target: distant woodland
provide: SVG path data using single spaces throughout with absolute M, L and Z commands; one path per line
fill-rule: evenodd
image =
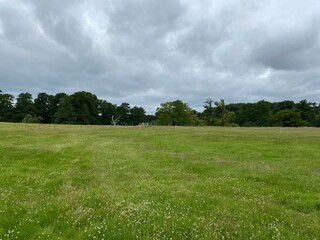
M 256 103 L 239 103 L 225 104 L 224 100 L 215 101 L 209 98 L 204 100 L 202 113 L 190 108 L 188 104 L 180 100 L 161 103 L 156 110 L 155 115 L 147 115 L 144 108 L 137 106 L 130 106 L 130 104 L 125 102 L 119 105 L 97 98 L 97 96 L 89 92 L 76 92 L 70 95 L 63 93 L 59 93 L 52 95 L 45 93 L 39 93 L 34 100 L 32 94 L 28 93 L 20 93 L 16 98 L 11 94 L 0 91 L 0 122 L 9 122 L 70 124 L 99 125 L 141 125 L 192 126 L 233 126 L 256 127 L 299 127 L 303 126 L 320 127 L 320 105 L 316 103 L 305 100 L 298 102 L 294 102 L 289 100 L 278 102 L 270 102 L 262 100 Z

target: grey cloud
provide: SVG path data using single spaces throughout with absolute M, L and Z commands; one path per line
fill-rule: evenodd
M 224 98 L 228 102 L 239 102 L 256 101 L 262 99 L 273 100 L 307 98 L 313 101 L 318 101 L 319 90 L 320 64 L 319 19 L 320 5 L 316 0 L 296 1 L 284 0 L 280 1 L 270 0 L 259 2 L 251 0 L 209 1 L 173 0 L 123 0 L 119 1 L 107 0 L 75 1 L 13 0 L 9 2 L 0 0 L 0 89 L 14 93 L 26 91 L 37 93 L 43 91 L 54 93 L 63 91 L 70 93 L 80 90 L 90 91 L 105 99 L 119 103 L 126 101 L 134 105 L 142 105 L 150 112 L 154 111 L 160 102 L 181 99 L 200 110 L 205 99 L 210 96 L 215 99 Z
M 185 7 L 178 1 L 165 0 L 161 1 L 153 0 L 148 1 L 138 0 L 130 0 L 126 1 L 118 1 L 114 3 L 114 7 L 115 11 L 111 15 L 111 22 L 113 22 L 113 26 L 117 26 L 116 31 L 120 31 L 131 36 L 135 36 L 142 37 L 146 34 L 150 37 L 161 37 L 162 34 L 172 30 L 175 26 L 177 20 L 185 12 Z
M 320 81 L 319 77 L 320 71 L 319 69 L 310 69 L 303 71 L 291 71 L 286 70 L 276 71 L 272 73 L 272 78 L 266 80 L 261 83 L 261 88 L 260 92 L 264 95 L 269 97 L 269 99 L 273 99 L 279 101 L 286 99 L 297 101 L 304 99 L 307 99 L 313 101 L 318 101 L 319 96 L 320 92 Z M 254 87 L 250 87 L 252 88 L 248 88 L 248 94 L 251 95 L 256 91 Z
M 285 30 L 284 32 L 278 33 L 267 38 L 260 46 L 253 50 L 253 60 L 273 69 L 286 70 L 305 69 L 319 66 L 320 62 L 320 31 L 319 29 L 320 19 L 315 19 L 310 23 L 304 24 L 301 26 L 297 26 L 291 29 Z

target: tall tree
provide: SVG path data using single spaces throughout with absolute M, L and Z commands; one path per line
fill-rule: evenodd
M 256 126 L 257 118 L 258 114 L 256 111 L 255 105 L 251 103 L 246 103 L 248 104 L 243 104 L 238 112 L 236 112 L 235 118 L 235 122 L 241 126 Z
M 228 119 L 229 113 L 227 109 L 226 110 L 226 106 L 224 100 L 225 99 L 221 99 L 219 102 L 215 102 L 215 107 L 216 105 L 215 111 L 219 120 L 220 120 L 220 124 L 223 126 L 225 126 Z
M 15 120 L 16 121 L 21 122 L 27 114 L 33 117 L 37 116 L 36 115 L 36 109 L 33 101 L 32 94 L 28 93 L 20 93 L 17 98 L 15 109 L 16 109 Z
M 130 123 L 130 104 L 125 102 L 123 103 L 119 106 L 117 108 L 117 118 L 119 118 L 121 126 L 122 125 L 129 125 Z
M 37 115 L 39 117 L 41 117 L 42 121 L 40 122 L 45 123 L 50 123 L 52 120 L 52 108 L 54 107 L 53 103 L 54 99 L 54 96 L 46 93 L 39 93 L 37 97 L 34 101 L 36 109 Z
M 58 111 L 61 104 L 62 99 L 68 96 L 66 93 L 57 93 L 54 97 L 52 103 L 51 109 L 50 110 L 50 114 L 52 117 L 51 122 L 54 122 L 54 117 L 55 115 Z
M 204 115 L 206 122 L 207 125 L 212 126 L 214 125 L 214 111 L 213 102 L 214 102 L 211 98 L 207 98 L 203 105 L 204 107 L 203 115 Z
M 107 125 L 113 124 L 112 119 L 112 117 L 115 118 L 117 114 L 117 107 L 116 105 L 111 103 L 104 100 L 100 100 L 99 103 L 98 110 L 100 118 L 100 124 Z
M 255 111 L 257 115 L 256 120 L 256 125 L 259 126 L 271 126 L 271 103 L 263 100 L 258 102 L 255 105 L 256 110 Z
M 302 121 L 304 121 L 304 125 L 314 125 L 316 117 L 316 103 L 307 102 L 307 100 L 301 100 L 300 102 L 296 104 L 296 108 L 299 113 L 300 111 Z
M 80 124 L 97 124 L 99 116 L 98 115 L 98 98 L 94 94 L 87 92 L 81 91 L 83 92 L 77 92 L 72 95 L 72 103 L 76 112 L 77 118 L 77 123 Z
M 145 109 L 141 107 L 134 106 L 134 107 L 130 109 L 130 124 L 134 125 L 138 125 L 147 121 Z
M 76 124 L 78 123 L 77 120 L 76 112 L 73 105 L 71 96 L 66 96 L 60 100 L 58 111 L 56 111 L 53 118 L 54 118 L 54 123 L 63 124 Z
M 99 124 L 99 117 L 98 108 L 99 102 L 97 97 L 91 93 L 82 91 L 83 92 L 77 92 L 67 97 L 62 98 L 60 102 L 59 109 L 55 115 L 55 123 L 65 123 L 88 124 Z
M 14 102 L 14 97 L 13 95 L 4 93 L 0 90 L 0 122 L 9 122 L 13 120 L 14 109 L 14 105 L 13 100 Z

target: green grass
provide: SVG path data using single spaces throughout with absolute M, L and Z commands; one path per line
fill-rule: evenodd
M 64 126 L 50 125 L 4 124 L 0 123 L 0 239 L 217 239 L 320 239 L 320 129 L 306 128 L 293 129 L 267 128 L 161 127 Z

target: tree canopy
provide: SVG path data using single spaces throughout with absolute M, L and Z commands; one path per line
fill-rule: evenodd
M 174 126 L 179 125 L 179 126 L 190 125 L 194 125 L 196 124 L 196 120 L 197 118 L 190 107 L 189 107 L 187 103 L 185 103 L 180 100 L 175 100 L 177 101 L 169 102 L 165 102 L 160 104 L 160 107 L 157 108 L 156 113 L 157 120 L 157 124 L 162 125 L 170 125 Z
M 12 95 L 4 92 L 0 90 L 0 122 L 11 122 L 73 124 L 132 125 L 138 125 L 144 123 L 171 126 L 192 126 L 196 125 L 209 126 L 247 126 L 264 127 L 273 126 L 290 127 L 309 126 L 320 127 L 320 107 L 318 103 L 302 100 L 296 103 L 289 100 L 278 102 L 270 102 L 262 100 L 255 103 L 234 103 L 226 104 L 224 99 L 215 101 L 211 98 L 205 99 L 202 111 L 197 111 L 193 109 L 186 103 L 180 100 L 165 102 L 161 103 L 156 110 L 155 115 L 151 114 L 147 115 L 145 109 L 139 106 L 130 106 L 130 103 L 125 102 L 118 105 L 98 98 L 96 95 L 89 92 L 81 91 L 68 95 L 65 93 L 59 93 L 52 95 L 41 91 L 33 101 L 32 93 L 20 93 L 16 98 Z

